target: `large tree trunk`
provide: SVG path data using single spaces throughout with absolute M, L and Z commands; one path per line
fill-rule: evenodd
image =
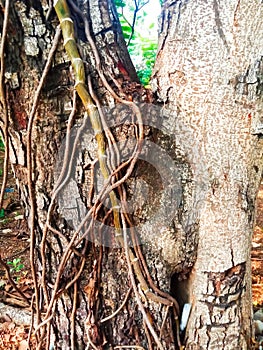
M 61 266 L 61 260 L 75 231 L 97 196 L 89 197 L 93 166 L 97 172 L 97 143 L 93 135 L 90 122 L 86 119 L 81 101 L 77 100 L 77 106 L 70 133 L 68 151 L 65 139 L 70 116 L 73 109 L 74 76 L 70 68 L 70 61 L 60 41 L 37 102 L 37 111 L 33 110 L 34 102 L 54 38 L 55 28 L 58 23 L 54 10 L 50 11 L 45 0 L 31 4 L 17 1 L 11 4 L 5 59 L 6 97 L 8 106 L 10 126 L 9 130 L 10 158 L 25 206 L 31 232 L 31 261 L 36 290 L 35 301 L 35 324 L 40 325 L 37 332 L 38 348 L 73 349 L 89 348 L 93 344 L 99 349 L 122 345 L 139 345 L 146 346 L 154 341 L 142 325 L 147 320 L 151 327 L 150 312 L 155 323 L 155 331 L 161 328 L 163 316 L 168 308 L 150 300 L 145 307 L 143 298 L 140 307 L 147 310 L 143 320 L 139 311 L 134 296 L 130 291 L 130 281 L 124 250 L 115 242 L 111 215 L 107 216 L 102 232 L 97 232 L 109 205 L 100 213 L 94 229 L 75 247 L 74 254 L 69 255 L 66 266 Z M 135 99 L 139 102 L 149 101 L 151 95 L 140 86 L 124 42 L 114 6 L 111 2 L 79 1 L 80 14 L 74 7 L 70 7 L 75 26 L 75 35 L 78 39 L 78 49 L 86 63 L 87 71 L 91 79 L 94 91 L 98 96 L 121 149 L 123 141 L 130 135 L 134 141 L 136 133 L 136 126 L 129 126 L 130 112 L 124 111 L 125 103 L 114 109 L 115 101 L 98 76 L 99 71 L 125 102 Z M 169 313 L 158 341 L 167 349 L 174 348 L 174 336 Z M 156 273 L 156 280 L 160 279 L 160 286 L 169 291 L 170 285 L 168 278 L 162 278 L 166 273 L 153 265 L 151 271 Z M 62 172 L 64 185 L 52 201 L 55 184 Z M 85 33 L 81 13 L 85 14 L 91 31 L 89 39 Z M 108 320 L 101 321 L 119 308 L 126 296 L 130 297 L 123 308 Z M 122 156 L 125 161 L 134 145 L 134 143 L 124 149 Z M 102 180 L 95 175 L 95 189 L 102 187 Z M 63 160 L 65 156 L 69 158 L 64 170 Z M 99 240 L 99 234 L 104 235 L 102 247 Z M 91 38 L 95 44 L 97 52 L 93 51 Z M 128 122 L 127 126 L 121 127 L 124 121 Z M 140 291 L 136 281 L 135 289 Z M 81 232 L 85 232 L 88 222 Z M 99 53 L 99 61 L 95 56 Z M 73 160 L 70 166 L 71 155 Z
M 260 115 L 262 111 L 262 34 L 260 30 L 262 6 L 259 2 L 231 1 L 166 1 L 163 5 L 159 50 L 152 82 L 156 95 L 155 105 L 149 104 L 155 98 L 139 85 L 122 37 L 115 8 L 111 1 L 77 0 L 77 4 L 88 21 L 91 32 L 90 38 L 85 34 L 83 19 L 74 6 L 70 7 L 80 54 L 86 63 L 86 76 L 91 76 L 91 83 L 118 144 L 122 162 L 130 157 L 138 131 L 131 112 L 125 101 L 136 101 L 143 112 L 146 138 L 137 165 L 126 185 L 129 207 L 134 219 L 128 231 L 136 230 L 149 271 L 156 286 L 163 292 L 171 292 L 182 308 L 185 303 L 190 303 L 192 309 L 185 336 L 186 349 L 248 349 L 251 340 L 250 244 L 253 225 L 255 200 L 263 166 Z M 70 135 L 69 152 L 65 139 L 72 106 L 75 78 L 61 40 L 44 83 L 35 113 L 31 113 L 33 100 L 53 41 L 57 19 L 54 11 L 49 12 L 47 1 L 17 2 L 11 4 L 5 59 L 6 97 L 9 112 L 10 158 L 26 208 L 31 230 L 31 259 L 36 288 L 36 322 L 42 324 L 38 333 L 40 346 L 52 346 L 56 349 L 87 349 L 94 344 L 101 350 L 123 345 L 138 345 L 151 349 L 166 349 L 178 349 L 178 322 L 172 309 L 161 303 L 172 299 L 155 288 L 156 295 L 164 297 L 153 301 L 141 289 L 139 275 L 134 269 L 135 285 L 132 292 L 128 294 L 133 274 L 129 268 L 127 255 L 114 238 L 113 219 L 107 213 L 111 206 L 107 200 L 96 218 L 93 228 L 71 252 L 65 266 L 61 266 L 61 260 L 75 231 L 90 208 L 103 185 L 97 161 L 97 143 L 81 102 L 77 99 L 77 107 Z M 52 192 L 61 173 L 68 178 L 53 202 Z M 123 101 L 114 98 L 103 81 L 103 75 Z M 120 311 L 108 320 L 100 321 L 119 308 L 127 294 L 128 300 Z M 95 194 L 90 194 L 94 167 Z M 145 323 L 150 319 L 158 339 Z M 77 237 L 87 231 L 88 221 Z M 97 47 L 97 58 L 91 39 Z M 123 187 L 118 194 L 122 200 Z M 137 247 L 134 251 L 142 259 Z M 68 161 L 63 169 L 63 158 Z M 51 227 L 47 228 L 47 216 Z M 146 272 L 142 264 L 139 269 Z
M 250 248 L 254 219 L 255 201 L 262 172 L 262 142 L 260 128 L 262 124 L 262 38 L 262 24 L 263 6 L 257 1 L 189 1 L 165 2 L 162 17 L 161 41 L 153 79 L 156 91 L 160 99 L 165 105 L 163 112 L 163 120 L 170 133 L 175 135 L 175 145 L 184 154 L 191 169 L 192 177 L 192 206 L 186 208 L 188 221 L 198 223 L 198 245 L 195 263 L 189 277 L 189 303 L 193 304 L 186 334 L 186 349 L 250 349 L 251 305 Z

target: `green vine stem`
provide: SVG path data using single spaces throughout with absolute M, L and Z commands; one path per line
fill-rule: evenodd
M 64 40 L 64 46 L 72 64 L 76 79 L 75 88 L 89 116 L 95 135 L 98 146 L 98 159 L 103 177 L 107 180 L 110 176 L 106 161 L 107 158 L 105 148 L 105 143 L 103 131 L 97 109 L 89 93 L 85 84 L 85 71 L 83 62 L 79 54 L 74 35 L 74 26 L 66 0 L 59 0 L 55 2 L 54 7 L 60 22 Z M 123 242 L 120 223 L 118 208 L 118 200 L 113 190 L 109 194 L 113 210 L 115 230 L 116 230 L 116 236 L 123 247 Z

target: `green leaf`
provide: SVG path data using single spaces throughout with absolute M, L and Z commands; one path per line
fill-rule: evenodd
M 5 214 L 4 209 L 0 209 L 0 218 L 4 218 L 5 216 Z
M 4 151 L 5 148 L 2 138 L 1 134 L 0 137 L 0 150 L 3 151 Z
M 122 8 L 126 6 L 126 4 L 121 0 L 115 0 L 115 4 L 117 8 L 119 7 L 123 7 Z
M 127 33 L 131 33 L 132 31 L 130 26 L 126 25 L 122 25 L 122 31 Z
M 13 259 L 13 264 L 16 265 L 21 261 L 21 258 L 17 258 Z
M 130 38 L 130 34 L 124 33 L 123 32 L 123 36 L 125 39 L 129 39 Z

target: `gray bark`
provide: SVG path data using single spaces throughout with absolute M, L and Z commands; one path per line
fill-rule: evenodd
M 162 12 L 159 50 L 152 83 L 157 99 L 154 105 L 144 104 L 154 99 L 138 85 L 136 75 L 124 44 L 115 10 L 110 1 L 79 1 L 78 4 L 82 12 L 87 14 L 100 56 L 102 69 L 108 81 L 117 90 L 114 80 L 121 89 L 121 95 L 140 103 L 144 118 L 146 141 L 137 166 L 126 185 L 133 219 L 152 278 L 161 290 L 173 293 L 182 308 L 185 302 L 191 303 L 192 309 L 184 342 L 187 349 L 248 349 L 251 335 L 250 313 L 251 309 L 250 272 L 249 256 L 256 195 L 262 172 L 262 46 L 262 5 L 257 1 L 165 1 Z M 43 262 L 40 249 L 45 221 L 54 183 L 59 175 L 67 122 L 71 110 L 74 81 L 69 62 L 61 41 L 54 62 L 43 89 L 33 129 L 34 184 L 36 191 L 36 256 L 40 293 L 46 303 L 43 287 L 44 282 L 50 298 L 61 257 L 72 234 L 90 206 L 88 198 L 91 181 L 91 168 L 97 156 L 95 140 L 87 122 L 80 139 L 70 180 L 58 197 L 56 210 L 52 218 L 52 225 L 63 233 L 65 239 L 48 232 L 46 244 L 46 269 L 45 281 L 40 281 Z M 89 345 L 87 333 L 99 349 L 111 349 L 118 345 L 140 345 L 148 348 L 147 337 L 142 326 L 143 321 L 132 292 L 122 311 L 110 321 L 100 324 L 100 319 L 113 313 L 120 305 L 129 288 L 127 265 L 122 248 L 112 247 L 113 229 L 110 222 L 106 232 L 105 248 L 95 244 L 91 235 L 78 250 L 85 248 L 85 268 L 79 280 L 74 341 L 72 335 L 72 308 L 74 304 L 73 286 L 59 295 L 53 318 L 51 343 L 58 349 L 86 349 Z M 32 101 L 52 40 L 57 20 L 53 12 L 47 20 L 48 5 L 46 1 L 37 2 L 32 5 L 17 0 L 11 7 L 11 15 L 6 52 L 6 84 L 10 115 L 11 161 L 29 217 L 31 210 L 28 194 L 26 154 L 26 129 Z M 94 57 L 77 13 L 72 11 L 79 47 L 95 90 L 99 97 L 120 147 L 122 159 L 126 160 L 132 149 L 132 142 L 124 145 L 121 141 L 135 137 L 136 128 L 126 123 L 127 115 L 124 106 L 116 105 L 98 77 Z M 166 308 L 156 302 L 144 302 L 157 330 L 165 320 L 161 340 L 165 350 L 177 348 L 171 328 L 175 328 L 171 314 L 164 320 Z M 61 290 L 80 268 L 80 257 L 72 255 L 60 281 Z M 72 142 L 84 122 L 82 105 L 78 103 L 75 125 L 72 132 Z M 99 176 L 95 179 L 97 191 L 103 185 Z M 101 275 L 97 273 L 101 262 Z M 40 311 L 46 312 L 44 303 Z
M 160 100 L 165 104 L 163 112 L 163 123 L 175 136 L 175 144 L 187 158 L 192 174 L 192 193 L 193 205 L 187 211 L 186 215 L 190 221 L 194 220 L 198 226 L 197 237 L 198 245 L 195 263 L 189 277 L 189 301 L 192 305 L 192 310 L 186 333 L 186 349 L 250 349 L 251 323 L 250 246 L 254 220 L 255 201 L 262 172 L 262 141 L 261 134 L 256 132 L 262 124 L 262 5 L 257 1 L 213 1 L 205 2 L 201 1 L 191 1 L 165 2 L 162 14 L 159 53 L 153 77 L 153 83 Z
M 86 130 L 81 139 L 81 144 L 76 154 L 70 181 L 57 200 L 59 206 L 52 216 L 51 225 L 63 234 L 64 239 L 48 231 L 45 243 L 45 262 L 41 249 L 43 245 L 43 233 L 54 184 L 59 174 L 63 154 L 67 121 L 72 108 L 72 98 L 74 87 L 74 78 L 70 70 L 70 63 L 61 41 L 54 60 L 52 68 L 47 77 L 42 91 L 34 121 L 32 134 L 33 180 L 36 210 L 35 225 L 36 234 L 35 251 L 39 293 L 41 302 L 40 311 L 44 315 L 51 297 L 61 257 L 67 246 L 68 241 L 89 205 L 87 199 L 90 177 L 89 162 L 97 158 L 95 140 L 93 134 Z M 121 304 L 129 288 L 129 282 L 125 257 L 123 251 L 117 247 L 108 249 L 93 245 L 87 239 L 79 249 L 86 255 L 85 268 L 78 283 L 77 308 L 73 324 L 72 317 L 74 301 L 74 292 L 73 287 L 60 294 L 55 306 L 52 321 L 51 333 L 44 334 L 46 340 L 57 349 L 88 349 L 90 340 L 99 348 L 111 348 L 116 345 L 125 344 L 146 344 L 147 340 L 142 327 L 142 320 L 132 293 L 124 309 L 109 321 L 100 325 L 100 319 L 112 314 Z M 10 159 L 19 187 L 29 221 L 32 211 L 27 180 L 26 140 L 28 120 L 35 94 L 58 22 L 53 12 L 49 13 L 48 4 L 44 1 L 31 5 L 17 0 L 11 7 L 6 52 L 6 82 L 7 98 L 10 114 Z M 142 94 L 147 95 L 137 82 L 137 77 L 120 34 L 120 28 L 112 2 L 89 2 L 89 4 L 79 1 L 78 5 L 83 13 L 87 13 L 98 50 L 100 54 L 101 66 L 107 79 L 111 84 L 113 77 L 121 89 L 122 97 L 135 98 Z M 100 97 L 102 105 L 114 106 L 114 101 L 105 89 L 96 72 L 94 55 L 83 32 L 83 27 L 77 13 L 72 11 L 74 21 L 81 25 L 75 28 L 78 38 L 79 49 L 91 75 L 94 89 Z M 62 290 L 80 268 L 80 259 L 76 256 L 72 256 L 63 273 L 59 286 Z M 84 122 L 82 105 L 78 102 L 75 124 L 77 131 Z M 149 309 L 160 310 L 155 319 L 161 324 L 162 320 L 160 306 L 149 303 Z M 164 332 L 164 343 L 169 348 L 170 339 Z M 97 276 L 98 260 L 101 265 L 101 275 Z M 109 226 L 109 237 L 113 239 L 113 228 Z M 127 131 L 119 127 L 116 136 Z M 46 270 L 45 276 L 41 276 L 44 263 Z M 88 121 L 84 129 L 91 128 Z M 169 321 L 167 327 L 171 331 Z M 71 137 L 74 139 L 74 129 Z M 99 256 L 103 252 L 103 259 Z

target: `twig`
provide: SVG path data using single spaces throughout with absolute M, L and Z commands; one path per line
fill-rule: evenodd
M 69 174 L 71 170 L 71 166 L 69 170 L 69 154 L 72 152 L 74 156 L 74 151 L 76 150 L 75 141 L 74 143 L 73 150 L 72 150 L 70 141 L 71 135 L 71 130 L 74 124 L 77 106 L 76 107 L 77 99 L 77 93 L 74 89 L 73 94 L 73 96 L 72 109 L 69 116 L 67 124 L 66 139 L 65 144 L 65 148 L 62 166 L 60 173 L 55 185 L 54 186 L 52 198 L 53 200 L 61 190 L 63 187 L 64 181 L 65 181 L 69 180 L 67 176 L 64 175 Z M 84 122 L 82 128 L 80 128 L 80 132 L 81 132 L 85 125 L 85 123 Z M 70 164 L 72 167 L 72 156 L 70 160 Z M 76 137 L 77 141 L 78 143 L 78 137 Z
M 116 316 L 121 310 L 125 305 L 128 299 L 130 293 L 132 289 L 132 287 L 130 287 L 122 303 L 118 309 L 110 315 L 100 320 L 100 323 L 104 323 L 104 322 L 108 321 Z
M 129 46 L 130 43 L 134 34 L 135 30 L 135 26 L 137 18 L 137 15 L 140 10 L 149 2 L 149 0 L 145 1 L 141 5 L 139 0 L 138 4 L 136 0 L 134 0 L 134 3 L 135 7 L 133 12 L 133 16 L 132 23 L 128 20 L 124 14 L 124 9 L 122 6 L 121 11 L 121 15 L 131 29 L 131 33 L 130 35 L 127 43 L 126 46 Z
M 111 170 L 115 170 L 116 164 L 119 165 L 120 163 L 120 156 L 116 141 L 108 126 L 107 125 L 103 110 L 101 106 L 101 104 L 95 93 L 93 89 L 91 79 L 89 75 L 88 77 L 88 86 L 91 96 L 95 103 L 98 109 L 102 124 L 108 143 L 108 147 L 113 146 L 114 150 L 117 157 L 116 163 L 114 158 L 110 158 L 111 164 Z
M 35 333 L 39 331 L 38 330 L 49 322 L 50 322 L 53 317 L 53 314 L 50 316 L 38 325 L 35 330 Z
M 170 307 L 171 306 L 166 306 L 166 309 L 162 324 L 160 330 L 160 336 L 161 336 L 163 331 L 166 320 L 167 319 Z
M 137 345 L 122 345 L 120 346 L 114 346 L 114 349 L 131 349 L 146 350 L 142 347 Z
M 128 47 L 130 43 L 134 34 L 135 29 L 135 25 L 137 17 L 137 14 L 139 11 L 140 10 L 137 4 L 136 0 L 134 1 L 135 5 L 135 8 L 133 14 L 133 18 L 131 26 L 131 33 L 127 43 L 127 45 Z
M 47 224 L 47 228 L 53 233 L 57 235 L 67 242 L 67 244 L 69 243 L 69 239 L 59 231 L 55 229 L 48 223 Z M 71 248 L 72 252 L 73 252 L 78 256 L 83 258 L 84 257 L 82 253 L 79 252 L 76 248 L 72 247 Z
M 72 280 L 68 283 L 67 284 L 65 287 L 64 289 L 63 287 L 63 291 L 66 290 L 72 286 L 72 284 L 76 283 L 76 282 L 79 278 L 82 272 L 85 265 L 85 263 L 86 259 L 84 258 L 82 258 L 81 265 L 79 269 L 78 268 L 78 273 L 74 276 L 73 280 Z
M 78 130 L 77 134 L 74 141 L 73 148 L 71 147 L 70 140 L 71 135 L 70 133 L 73 126 L 76 112 L 77 94 L 75 90 L 73 92 L 73 103 L 71 112 L 69 116 L 67 127 L 65 147 L 63 162 L 61 171 L 59 176 L 54 187 L 52 197 L 52 203 L 60 191 L 62 190 L 69 178 L 73 164 L 74 155 L 77 149 L 77 145 L 82 131 L 85 129 L 87 120 L 85 116 L 82 126 Z
M 61 33 L 60 27 L 58 27 L 54 36 L 53 43 L 48 56 L 47 61 L 45 66 L 40 80 L 35 94 L 32 106 L 29 117 L 27 129 L 27 150 L 26 154 L 27 164 L 27 177 L 29 196 L 30 201 L 31 205 L 30 222 L 30 259 L 33 282 L 34 282 L 35 295 L 36 303 L 36 317 L 37 325 L 40 321 L 39 296 L 36 270 L 35 267 L 35 252 L 34 254 L 35 246 L 35 218 L 36 214 L 35 201 L 35 193 L 34 189 L 32 176 L 33 170 L 32 147 L 32 136 L 33 126 L 35 115 L 38 105 L 41 91 L 45 81 L 47 75 L 52 64 L 52 60 L 56 51 Z
M 148 344 L 148 350 L 153 350 L 152 343 L 152 341 L 150 333 L 144 321 L 143 320 L 143 324 L 147 340 Z
M 37 345 L 37 349 L 35 350 L 43 350 L 43 346 L 42 344 L 45 338 L 45 350 L 50 350 L 50 341 L 51 325 L 51 321 L 53 317 L 53 314 L 51 317 L 40 324 L 39 325 L 36 329 L 38 330 L 43 327 L 43 323 L 45 323 L 46 327 L 46 330 L 42 332 L 39 340 Z M 36 332 L 35 330 L 35 334 L 36 336 Z
M 156 343 L 159 348 L 159 349 L 164 350 L 164 347 L 163 347 L 159 338 L 152 326 L 151 322 L 149 320 L 142 302 L 141 301 L 139 293 L 136 284 L 132 268 L 132 266 L 130 258 L 130 254 L 128 246 L 127 237 L 127 230 L 126 225 L 125 218 L 123 213 L 121 213 L 121 219 L 123 228 L 124 244 L 125 253 L 128 267 L 129 275 L 135 295 L 136 301 L 140 311 L 141 311 L 143 318 L 144 321 L 148 328 Z
M 34 313 L 33 315 L 31 311 L 31 321 L 29 330 L 27 340 L 28 338 L 27 342 L 28 340 L 29 349 L 31 349 L 30 341 L 32 334 L 32 333 L 34 326 Z M 33 310 L 33 306 L 35 297 L 35 295 L 33 295 L 31 301 L 31 310 Z
M 46 303 L 49 303 L 49 298 L 47 288 L 45 283 L 46 265 L 46 254 L 45 247 L 48 228 L 54 232 L 53 228 L 49 227 L 50 216 L 53 209 L 56 196 L 63 187 L 64 183 L 68 180 L 68 173 L 70 172 L 71 168 L 67 166 L 69 157 L 70 150 L 70 132 L 73 125 L 74 120 L 76 111 L 76 99 L 77 95 L 75 91 L 73 93 L 73 104 L 71 112 L 69 116 L 66 135 L 65 150 L 62 167 L 60 175 L 54 187 L 53 193 L 51 198 L 51 202 L 48 209 L 47 217 L 45 226 L 43 230 L 43 234 L 42 239 L 40 245 L 41 256 L 42 262 L 42 286 L 44 293 Z M 73 154 L 71 160 L 69 165 L 72 165 L 72 160 Z M 73 150 L 75 146 L 75 142 L 73 148 Z M 68 172 L 66 175 L 66 170 Z M 64 177 L 64 182 L 63 180 Z
M 46 21 L 48 21 L 53 9 L 53 1 L 51 0 L 48 1 L 49 5 L 48 3 L 49 7 L 46 15 Z
M 71 341 L 71 350 L 75 350 L 75 319 L 77 307 L 77 298 L 78 286 L 76 281 L 74 284 L 73 305 L 72 307 L 71 322 L 71 335 L 70 333 Z

